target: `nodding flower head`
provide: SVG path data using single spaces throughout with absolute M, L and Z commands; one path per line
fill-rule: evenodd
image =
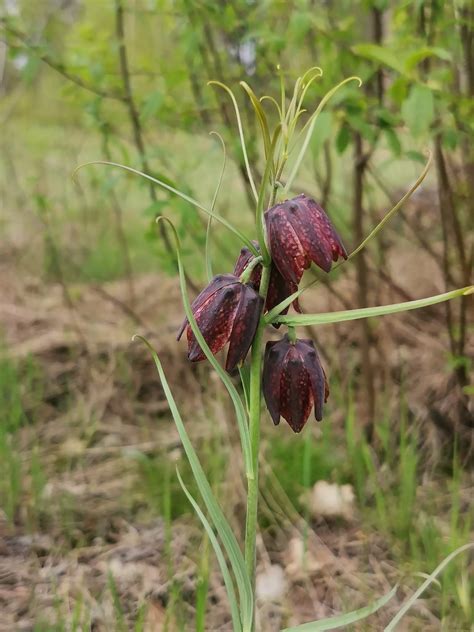
M 320 205 L 310 198 L 302 194 L 295 198 L 288 200 L 269 209 L 265 214 L 265 218 L 268 235 L 270 251 L 273 261 L 283 277 L 294 284 L 298 284 L 305 270 L 314 262 L 326 272 L 330 271 L 333 262 L 340 257 L 347 259 L 347 254 L 343 245 L 330 220 Z
M 254 338 L 263 306 L 263 299 L 251 285 L 241 283 L 237 276 L 230 274 L 216 276 L 204 290 L 195 299 L 191 307 L 198 326 L 213 354 L 217 353 L 229 342 L 229 347 L 225 367 L 227 371 L 231 372 L 245 359 Z M 188 359 L 194 363 L 205 359 L 205 355 L 196 339 L 187 319 L 185 319 L 177 337 L 179 341 L 186 328 L 188 347 Z
M 269 311 L 298 290 L 298 285 L 285 279 L 272 261 L 270 271 L 270 276 L 269 283 L 265 305 L 265 310 Z M 240 276 L 255 257 L 248 248 L 243 247 L 234 268 L 234 275 Z M 257 264 L 252 271 L 248 283 L 258 291 L 260 287 L 261 276 L 262 272 L 262 264 Z M 297 298 L 292 303 L 294 308 L 297 312 L 301 312 Z M 280 314 L 285 315 L 289 309 L 289 305 Z M 259 246 L 258 242 L 254 241 L 255 246 L 259 251 Z M 281 324 L 274 324 L 274 328 L 279 328 Z
M 323 412 L 323 405 L 327 400 L 329 393 L 327 381 L 316 350 L 311 340 L 297 340 L 293 344 L 286 335 L 279 342 L 272 341 L 267 343 L 265 351 L 263 374 L 263 392 L 268 409 L 275 425 L 279 424 L 280 415 L 286 420 L 294 432 L 299 433 L 305 425 L 313 406 L 316 420 L 321 421 Z

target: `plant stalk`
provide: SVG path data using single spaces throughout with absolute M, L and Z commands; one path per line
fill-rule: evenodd
M 252 587 L 255 586 L 257 524 L 259 472 L 258 464 L 260 437 L 262 352 L 263 335 L 266 324 L 262 313 L 252 347 L 251 356 L 249 410 L 249 425 L 251 452 L 254 474 L 253 478 L 248 478 L 246 523 L 245 540 L 245 563 Z M 270 267 L 263 267 L 260 289 L 260 294 L 265 299 L 268 288 L 270 273 Z

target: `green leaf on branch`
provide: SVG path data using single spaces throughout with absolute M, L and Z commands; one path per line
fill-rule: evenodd
M 390 147 L 390 149 L 395 156 L 400 156 L 402 149 L 401 143 L 399 139 L 398 135 L 394 129 L 390 127 L 384 128 L 384 134 L 386 138 L 388 146 Z
M 425 86 L 414 84 L 410 90 L 408 97 L 402 104 L 402 115 L 410 131 L 414 137 L 419 137 L 426 133 L 429 129 L 434 119 L 434 99 L 432 91 Z
M 419 63 L 430 57 L 434 56 L 444 61 L 451 61 L 452 57 L 450 52 L 442 48 L 425 46 L 415 51 L 405 58 L 404 65 L 407 73 L 411 72 Z
M 411 160 L 419 163 L 424 164 L 426 159 L 424 155 L 420 152 L 418 152 L 414 150 L 409 150 L 405 152 L 405 157 L 410 159 Z
M 367 43 L 359 44 L 352 47 L 352 51 L 356 54 L 370 60 L 389 67 L 395 70 L 401 74 L 405 74 L 405 68 L 403 63 L 400 59 L 400 56 L 386 47 L 375 44 Z
M 422 299 L 389 305 L 317 314 L 298 314 L 290 316 L 279 317 L 267 322 L 274 322 L 283 323 L 289 326 L 307 326 L 323 324 L 328 324 L 386 315 L 422 308 L 459 297 L 474 293 L 474 285 L 449 292 Z
M 337 152 L 342 155 L 347 148 L 349 144 L 351 139 L 351 135 L 349 126 L 344 123 L 340 129 L 336 137 L 336 141 L 335 141 Z

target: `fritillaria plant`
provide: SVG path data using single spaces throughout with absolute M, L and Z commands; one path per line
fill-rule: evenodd
M 255 182 L 249 162 L 239 108 L 230 88 L 219 82 L 210 82 L 226 91 L 233 103 L 247 174 L 255 199 L 255 234 L 252 240 L 215 211 L 215 201 L 222 181 L 225 159 L 212 205 L 208 207 L 166 183 L 134 169 L 115 163 L 94 162 L 112 165 L 140 175 L 187 201 L 209 216 L 206 245 L 206 260 L 209 282 L 191 304 L 188 296 L 179 240 L 172 223 L 165 219 L 175 239 L 180 283 L 185 317 L 177 339 L 185 333 L 190 362 L 207 360 L 218 374 L 234 405 L 247 483 L 245 540 L 243 551 L 211 488 L 181 417 L 158 356 L 148 341 L 138 335 L 151 351 L 178 431 L 202 499 L 194 499 L 177 471 L 179 482 L 202 523 L 216 554 L 229 599 L 233 629 L 239 632 L 252 632 L 255 627 L 255 581 L 260 429 L 262 410 L 262 395 L 273 422 L 277 425 L 283 416 L 295 433 L 300 433 L 313 411 L 317 422 L 323 418 L 323 407 L 329 395 L 328 380 L 312 340 L 297 337 L 297 328 L 384 315 L 427 306 L 472 292 L 472 287 L 405 303 L 329 313 L 302 314 L 297 299 L 309 286 L 301 287 L 303 272 L 314 264 L 328 274 L 335 262 L 350 259 L 360 252 L 419 186 L 429 169 L 430 160 L 415 184 L 349 256 L 329 217 L 317 202 L 303 194 L 292 196 L 294 179 L 303 160 L 319 113 L 333 94 L 347 83 L 361 80 L 351 76 L 329 91 L 312 114 L 306 114 L 306 123 L 300 124 L 306 112 L 303 105 L 309 87 L 323 72 L 318 68 L 312 68 L 296 81 L 291 96 L 286 95 L 283 75 L 280 71 L 280 94 L 278 100 L 270 96 L 258 98 L 246 82 L 240 82 L 251 102 L 260 127 L 265 160 L 264 174 L 260 183 Z M 211 219 L 219 222 L 241 239 L 242 247 L 233 271 L 213 276 L 209 253 Z M 396 593 L 394 589 L 374 603 L 357 611 L 312 624 L 304 624 L 300 629 L 331 629 L 365 618 L 382 606 Z M 267 342 L 264 351 L 264 331 L 270 325 L 276 328 L 285 327 L 280 340 Z M 277 121 L 272 130 L 263 102 L 269 102 L 275 108 Z M 230 376 L 241 370 L 242 395 Z M 228 346 L 224 369 L 215 354 Z M 249 378 L 244 380 L 243 363 L 249 363 Z M 296 313 L 288 313 L 292 304 Z

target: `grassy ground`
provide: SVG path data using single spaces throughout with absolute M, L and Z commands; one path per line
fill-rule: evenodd
M 67 177 L 78 163 L 100 156 L 100 146 L 76 131 L 46 127 L 28 130 L 18 121 L 15 148 L 8 147 L 1 176 L 5 211 L 1 227 L 6 248 L 1 260 L 0 455 L 0 580 L 1 630 L 228 630 L 229 615 L 222 584 L 208 545 L 176 480 L 176 465 L 193 492 L 192 482 L 154 369 L 144 350 L 129 342 L 136 331 L 149 334 L 159 350 L 186 422 L 210 477 L 237 531 L 243 524 L 243 482 L 239 474 L 238 438 L 228 403 L 206 366 L 188 367 L 183 346 L 173 341 L 181 316 L 177 286 L 161 244 L 155 237 L 147 189 L 139 182 L 99 166 L 81 173 L 78 191 Z M 258 601 L 262 628 L 267 631 L 361 606 L 401 582 L 395 601 L 365 629 L 380 630 L 415 587 L 453 550 L 472 539 L 472 475 L 459 445 L 440 439 L 425 412 L 435 386 L 441 398 L 447 386 L 447 342 L 437 338 L 440 311 L 433 310 L 428 317 L 391 318 L 372 327 L 384 353 L 374 440 L 369 443 L 364 432 L 363 396 L 355 328 L 344 326 L 322 330 L 324 361 L 331 374 L 331 396 L 325 421 L 295 437 L 285 425 L 275 428 L 264 418 L 259 557 L 260 577 L 275 565 L 284 569 L 285 596 Z M 401 630 L 470 630 L 473 623 L 471 565 L 467 554 L 453 562 L 407 616 Z M 208 168 L 218 169 L 220 154 L 213 140 L 165 133 L 160 139 L 161 147 L 174 147 L 166 157 L 167 175 L 186 182 L 198 199 L 211 200 L 214 184 Z M 203 263 L 191 254 L 195 247 L 202 255 L 204 226 L 186 207 L 163 196 L 160 209 L 176 219 L 185 244 L 187 265 L 194 278 L 203 278 Z M 234 167 L 230 165 L 219 203 L 220 212 L 242 219 L 243 229 L 250 231 L 251 217 Z M 318 309 L 341 308 L 337 295 L 352 299 L 356 288 L 350 271 L 304 300 L 304 307 Z M 398 224 L 399 249 L 393 254 L 399 283 L 410 289 L 437 285 L 427 266 L 421 282 L 412 271 L 404 277 L 403 261 L 414 250 Z M 321 514 L 318 480 L 347 487 L 345 500 L 333 516 Z M 335 173 L 340 183 L 333 200 L 334 218 L 347 236 L 349 219 L 343 162 Z M 236 244 L 216 227 L 215 258 L 223 271 L 232 265 Z M 407 163 L 386 177 L 394 192 L 417 168 Z M 370 197 L 375 216 L 384 205 L 384 196 L 374 189 Z M 310 169 L 302 177 L 302 188 L 313 189 Z M 385 302 L 392 296 L 387 288 L 380 298 Z

